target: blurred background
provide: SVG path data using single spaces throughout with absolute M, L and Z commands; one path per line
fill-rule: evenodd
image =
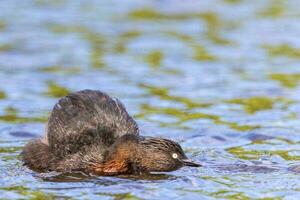
M 0 193 L 1 199 L 136 199 L 297 199 L 300 195 L 299 167 L 300 153 L 300 86 L 300 2 L 296 0 L 183 0 L 125 0 L 121 1 L 111 0 L 104 1 L 88 0 L 83 1 L 59 0 L 2 0 L 0 4 Z M 141 134 L 171 138 L 181 143 L 188 155 L 203 164 L 203 168 L 184 168 L 175 172 L 146 178 L 130 177 L 84 177 L 75 175 L 37 174 L 23 167 L 17 156 L 26 142 L 35 137 L 41 137 L 50 111 L 59 98 L 70 92 L 88 88 L 101 90 L 122 101 L 130 114 L 134 116 L 140 126 Z

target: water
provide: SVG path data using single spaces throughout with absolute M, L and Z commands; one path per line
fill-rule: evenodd
M 0 1 L 0 135 L 0 199 L 90 199 L 95 198 L 116 199 L 300 199 L 299 163 L 300 157 L 300 124 L 299 120 L 300 106 L 300 61 L 300 13 L 298 1 L 271 0 L 267 1 L 226 0 L 194 1 L 164 0 L 148 1 L 138 0 L 110 1 L 24 0 Z M 18 159 L 19 152 L 28 140 L 42 136 L 48 115 L 58 98 L 70 92 L 86 88 L 100 89 L 121 100 L 126 106 L 129 113 L 135 117 L 143 135 L 163 136 L 180 142 L 189 156 L 203 164 L 202 168 L 183 168 L 175 172 L 140 177 L 132 176 L 108 177 L 87 177 L 81 174 L 38 174 L 24 167 Z

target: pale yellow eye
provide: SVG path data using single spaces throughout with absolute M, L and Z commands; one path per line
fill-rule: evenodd
M 176 159 L 178 158 L 178 154 L 174 153 L 173 152 L 172 156 L 175 160 Z

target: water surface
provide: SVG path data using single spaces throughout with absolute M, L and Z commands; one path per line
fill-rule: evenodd
M 104 1 L 87 0 L 83 1 L 51 0 L 11 0 L 0 2 L 0 193 L 1 199 L 159 199 L 298 199 L 300 195 L 300 120 L 300 69 L 300 13 L 298 1 L 270 0 L 266 1 L 224 0 L 196 1 L 163 0 L 147 1 L 142 0 Z M 42 136 L 49 113 L 57 100 L 68 93 L 86 88 L 102 90 L 119 99 L 125 104 L 129 113 L 135 117 L 143 135 L 163 136 L 180 142 L 189 156 L 203 164 L 203 168 L 183 168 L 174 172 L 140 177 L 132 176 L 108 177 L 89 177 L 82 174 L 38 174 L 24 167 L 18 159 L 19 152 L 29 139 Z

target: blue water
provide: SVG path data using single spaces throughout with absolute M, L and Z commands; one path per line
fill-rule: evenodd
M 0 1 L 0 195 L 1 199 L 180 199 L 300 199 L 300 192 L 300 119 L 300 67 L 300 13 L 298 0 L 271 0 L 266 1 L 226 0 L 195 1 L 163 0 L 148 1 L 144 0 L 102 1 L 89 0 L 81 1 L 53 0 Z M 102 90 L 122 101 L 130 114 L 134 116 L 140 126 L 141 134 L 170 138 L 179 142 L 190 157 L 202 164 L 202 168 L 183 168 L 174 172 L 146 176 L 88 177 L 81 174 L 36 173 L 23 166 L 18 156 L 27 141 L 43 135 L 48 115 L 57 100 L 68 93 L 86 88 Z

